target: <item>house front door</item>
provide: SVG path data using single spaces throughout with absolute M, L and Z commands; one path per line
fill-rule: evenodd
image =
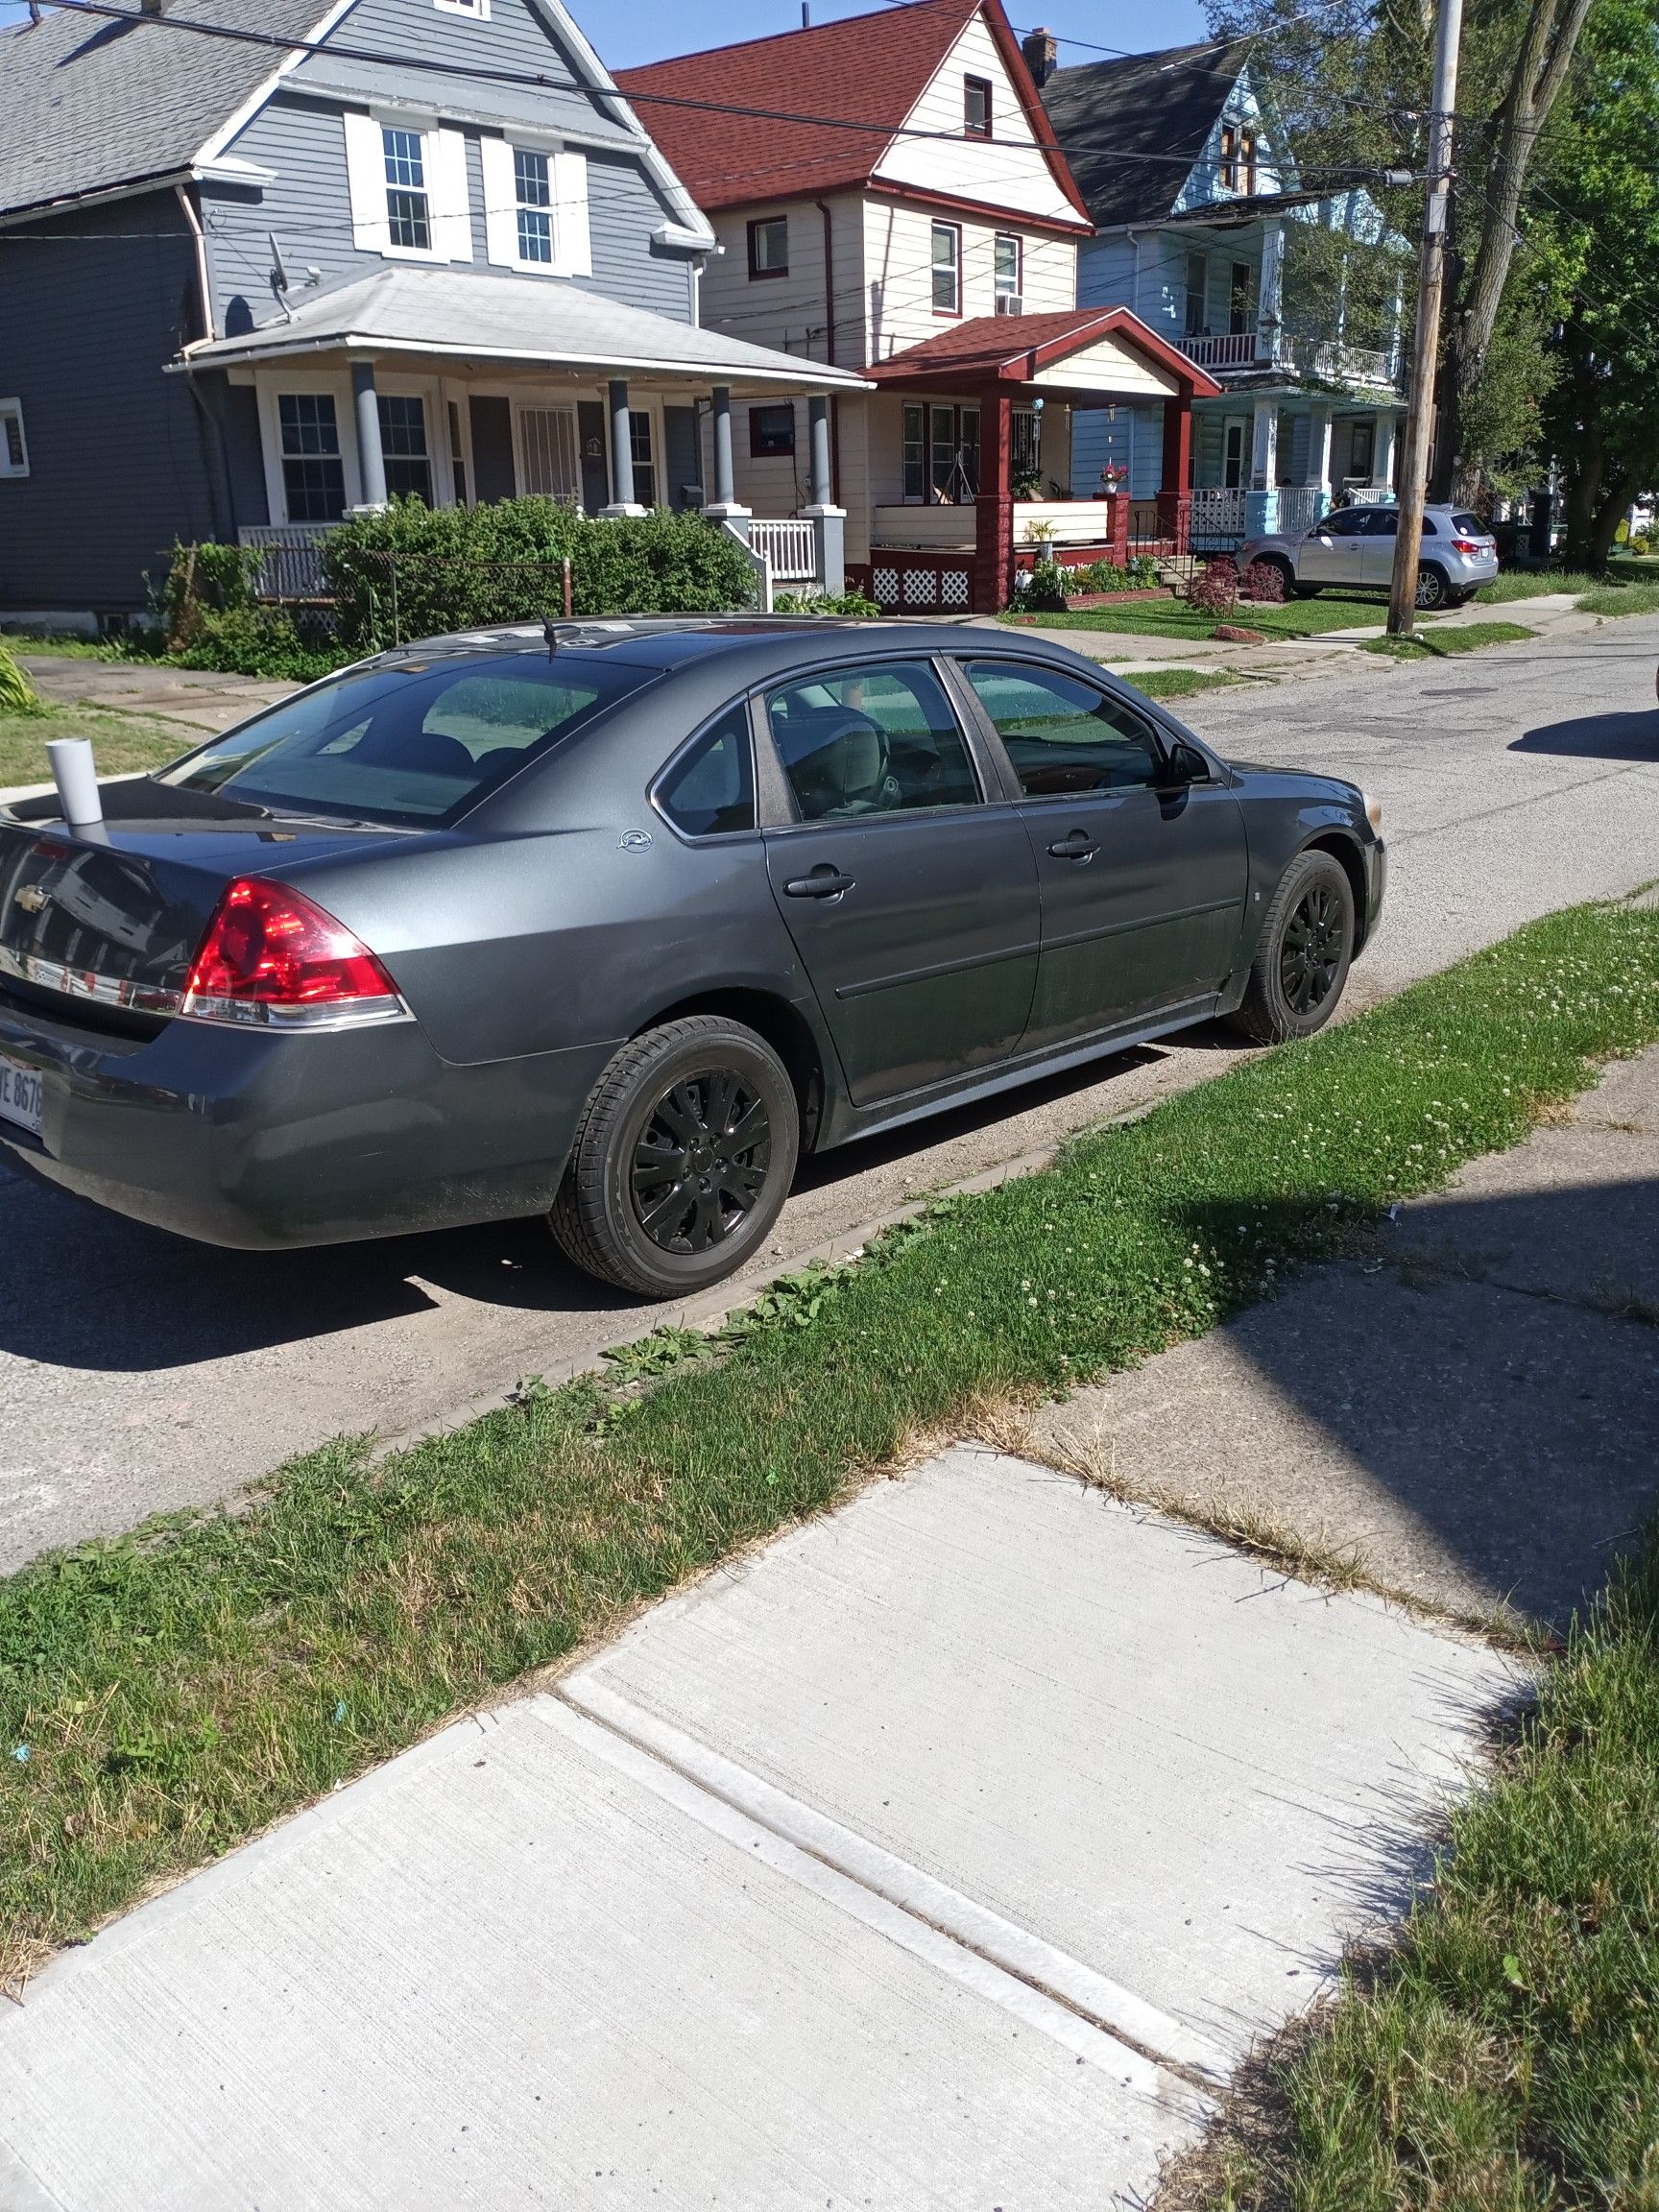
M 1237 489 L 1248 484 L 1250 463 L 1250 424 L 1245 418 L 1227 418 L 1224 426 L 1223 454 L 1223 483 L 1226 488 Z

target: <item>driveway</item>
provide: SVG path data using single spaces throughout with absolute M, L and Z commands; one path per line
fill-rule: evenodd
M 567 1267 L 534 1222 L 277 1258 L 214 1253 L 86 1211 L 0 1170 L 9 1265 L 0 1274 L 0 1571 L 47 1545 L 127 1527 L 147 1512 L 217 1499 L 293 1454 L 343 1431 L 408 1432 L 454 1416 L 534 1372 L 555 1379 L 681 1310 L 624 1304 Z M 1191 701 L 1192 727 L 1236 757 L 1326 767 L 1359 780 L 1383 802 L 1393 878 L 1383 929 L 1358 971 L 1351 997 L 1359 1005 L 1572 901 L 1622 893 L 1659 873 L 1659 719 L 1652 701 L 1659 621 L 1647 619 L 1446 665 L 1366 663 L 1274 691 L 1240 690 Z M 803 1180 L 751 1284 L 832 1242 L 843 1245 L 923 1191 L 1038 1159 L 1070 1132 L 1217 1071 L 1236 1046 L 1203 1031 L 1174 1047 L 1121 1056 L 984 1108 L 829 1157 Z

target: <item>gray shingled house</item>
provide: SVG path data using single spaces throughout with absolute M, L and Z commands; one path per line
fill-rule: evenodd
M 415 493 L 435 505 L 539 492 L 580 500 L 590 513 L 699 502 L 703 447 L 719 456 L 730 441 L 700 436 L 697 415 L 739 397 L 861 387 L 859 379 L 701 328 L 698 281 L 714 234 L 559 0 L 125 0 L 131 13 L 95 15 L 52 9 L 0 36 L 0 622 L 134 613 L 175 539 L 303 540 L 389 494 Z
M 1190 491 L 1192 542 L 1220 547 L 1270 529 L 1308 526 L 1337 498 L 1386 497 L 1393 479 L 1397 425 L 1403 415 L 1400 287 L 1408 275 L 1406 242 L 1388 234 L 1379 206 L 1361 187 L 1323 193 L 1305 188 L 1278 120 L 1252 82 L 1246 41 L 1210 42 L 1055 69 L 1053 39 L 1040 31 L 1025 39 L 1025 56 L 1096 229 L 1079 248 L 1078 306 L 1126 306 L 1213 376 L 1222 391 L 1194 404 L 1190 485 L 1165 485 L 1159 410 L 1131 407 L 1078 415 L 1072 445 L 1073 492 L 1093 493 L 1105 472 L 1127 484 L 1133 503 L 1149 503 L 1160 491 Z M 1315 306 L 1302 275 L 1314 230 L 1333 234 L 1337 256 L 1383 252 L 1386 300 L 1381 315 L 1338 300 L 1334 314 Z

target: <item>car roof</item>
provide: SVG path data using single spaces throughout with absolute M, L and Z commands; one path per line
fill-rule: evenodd
M 971 640 L 972 650 L 1056 650 L 1051 641 L 1018 637 L 974 624 L 899 622 L 886 618 L 737 614 L 599 618 L 493 625 L 415 641 L 383 652 L 356 666 L 386 668 L 521 653 L 570 659 L 573 666 L 601 659 L 665 673 L 719 660 L 744 663 L 762 673 L 818 660 L 826 650 L 838 652 L 857 638 L 917 653 L 963 649 Z

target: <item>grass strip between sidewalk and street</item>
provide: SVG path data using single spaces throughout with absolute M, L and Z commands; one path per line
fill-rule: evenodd
M 156 1884 L 200 1863 L 613 1626 L 628 1610 L 785 1523 L 831 1505 L 859 1477 L 974 1420 L 976 1407 L 1078 1383 L 1197 1334 L 1271 1292 L 1287 1269 L 1340 1249 L 1390 1201 L 1440 1187 L 1469 1158 L 1519 1142 L 1539 1118 L 1594 1081 L 1597 1062 L 1659 1038 L 1659 910 L 1624 904 L 1575 908 L 1543 922 L 1310 1043 L 1258 1055 L 1134 1121 L 1079 1138 L 1052 1168 L 935 1208 L 878 1238 L 858 1262 L 777 1285 L 709 1339 L 660 1330 L 603 1379 L 521 1387 L 512 1407 L 376 1462 L 363 1441 L 342 1441 L 289 1463 L 236 1512 L 170 1516 L 121 1539 L 42 1558 L 0 1585 L 0 1976 L 12 1983 Z
M 1146 697 L 1157 700 L 1171 699 L 1238 685 L 1242 679 L 1232 671 L 1176 667 L 1146 667 L 1120 673 L 1123 681 L 1130 684 Z
M 1645 2208 L 1659 2200 L 1659 1540 L 1651 1535 L 1539 1677 L 1536 1704 L 1500 1753 L 1495 1774 L 1451 1814 L 1447 1843 L 1391 1951 L 1347 1974 L 1334 2004 L 1288 2031 L 1286 2056 L 1259 2059 L 1236 2103 L 1159 2202 L 1230 2212 L 1568 2212 L 1568 2207 Z
M 1494 645 L 1524 641 L 1537 637 L 1536 631 L 1514 622 L 1494 621 L 1471 623 L 1443 623 L 1403 637 L 1384 637 L 1361 641 L 1359 650 L 1408 660 L 1418 660 L 1471 652 Z

